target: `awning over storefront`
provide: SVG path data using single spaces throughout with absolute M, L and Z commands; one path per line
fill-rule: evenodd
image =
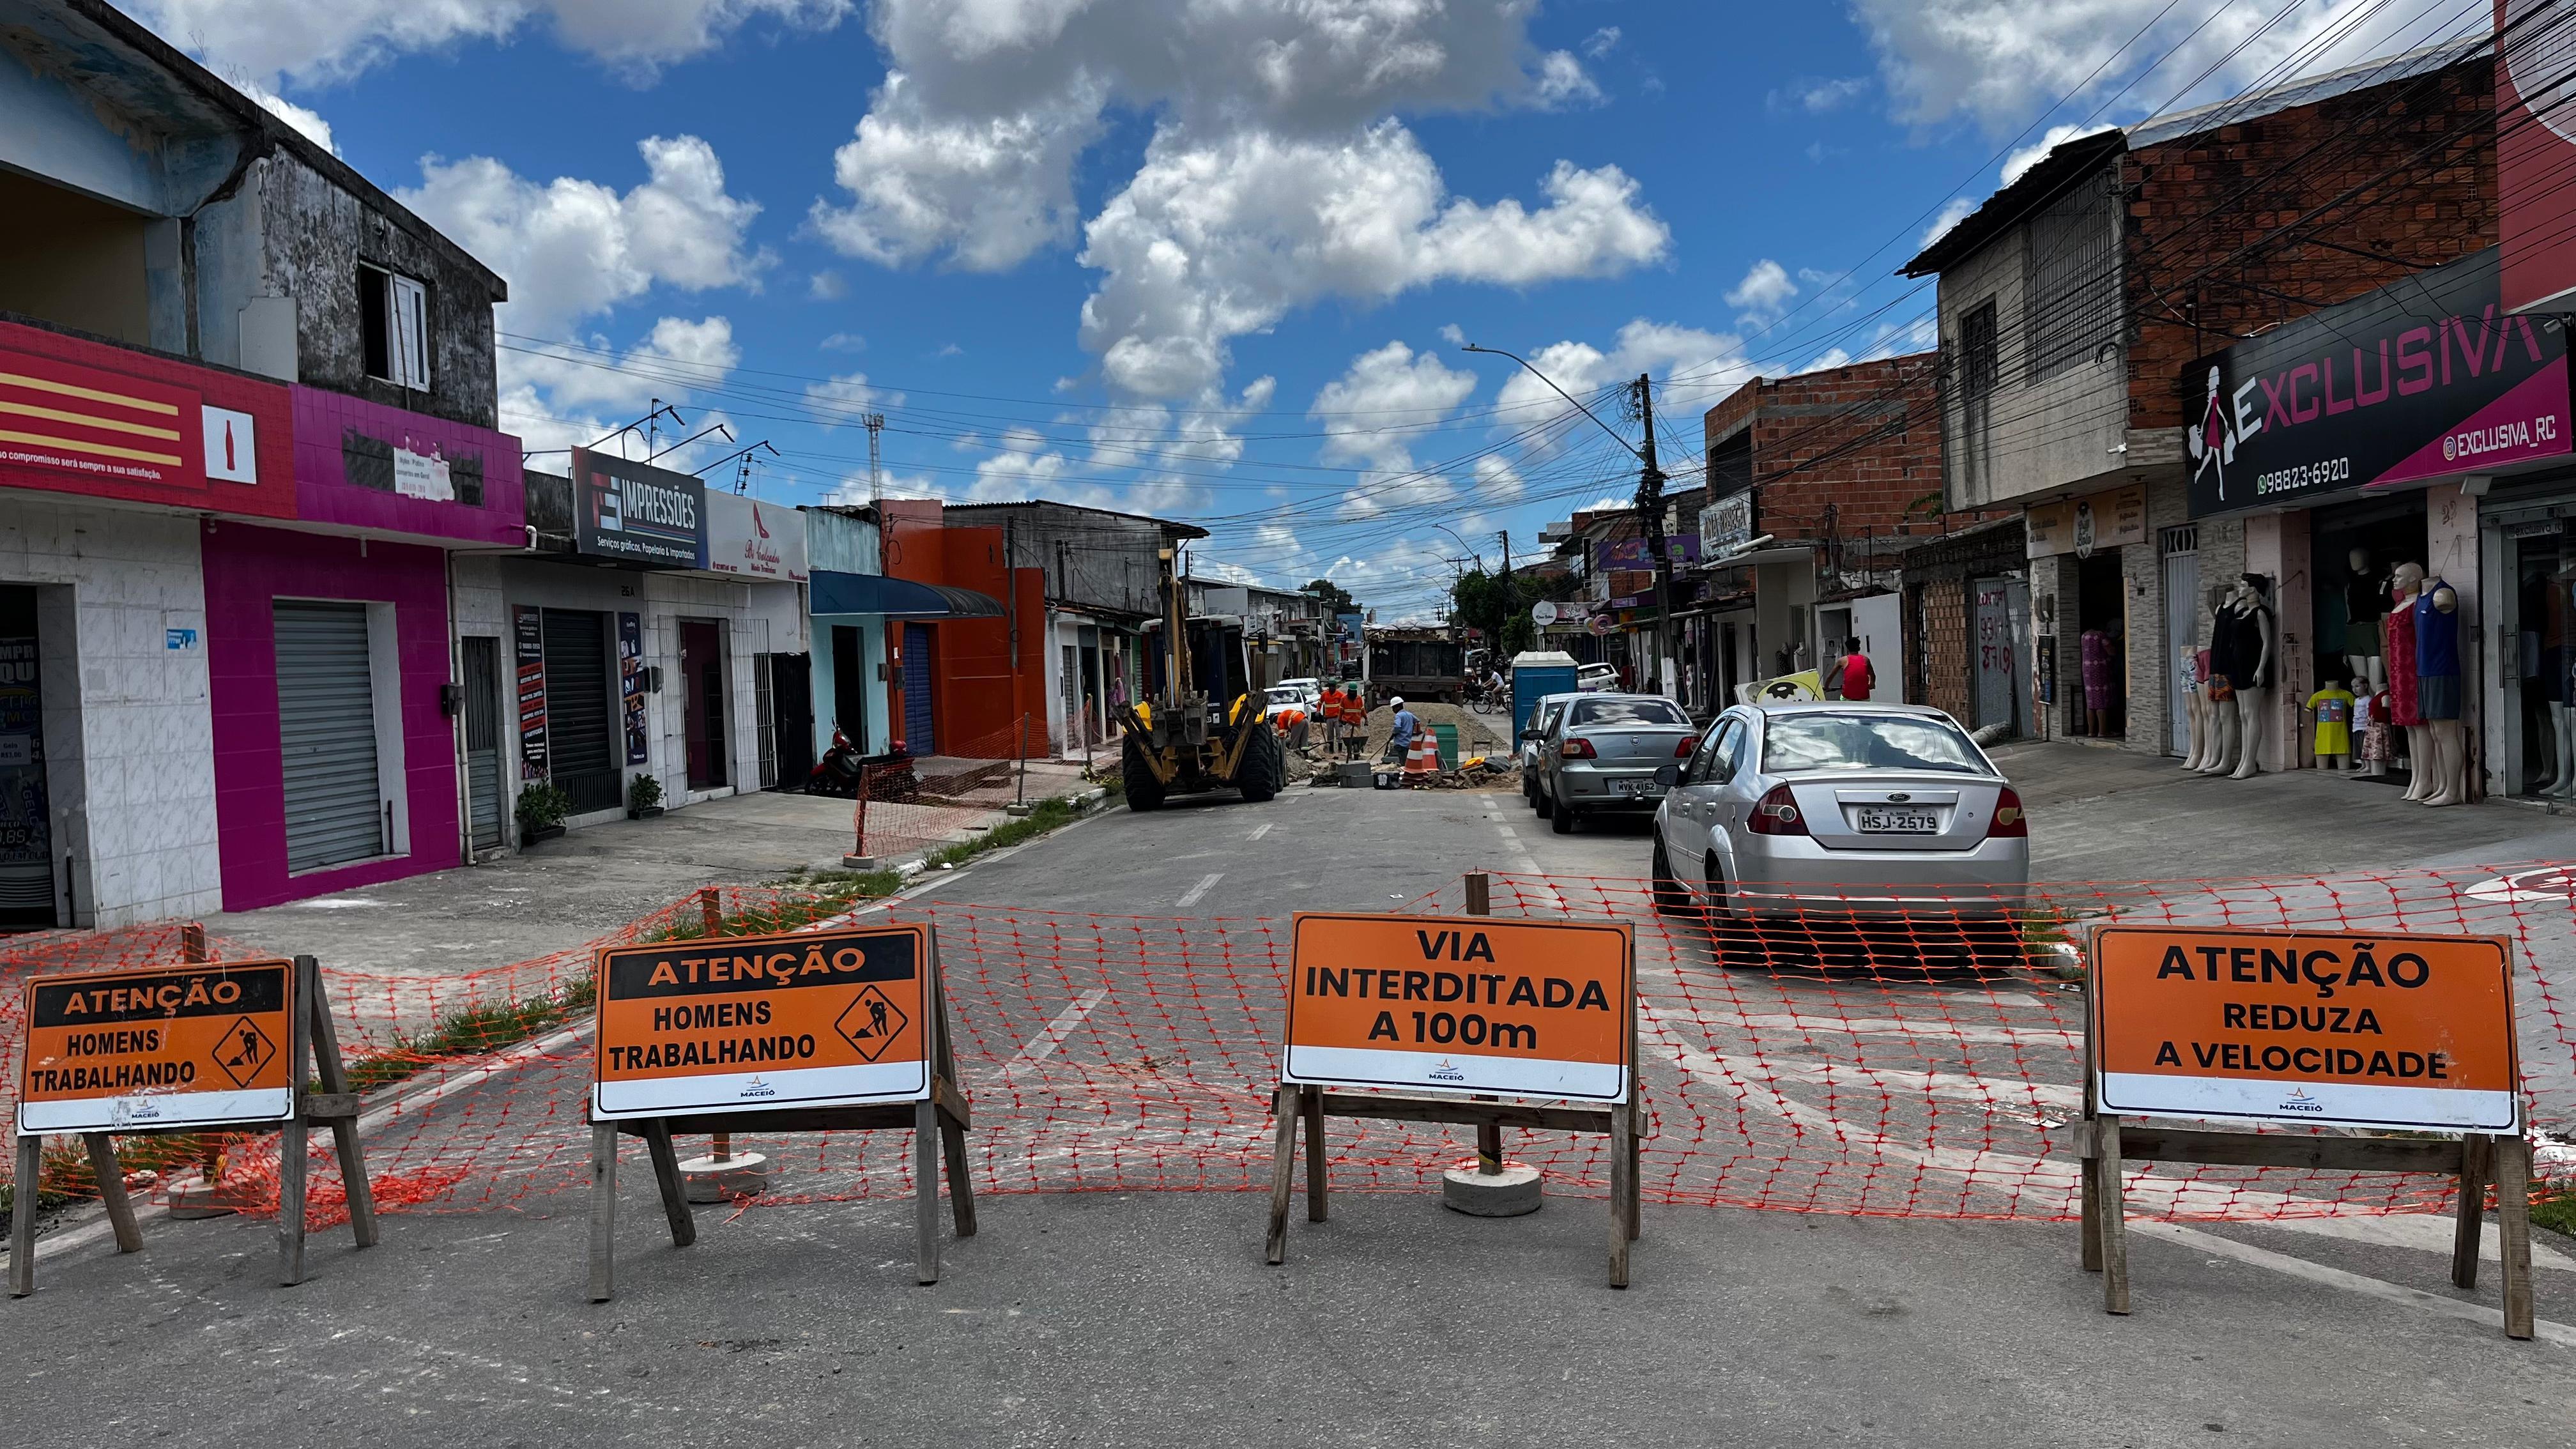
M 1006 609 L 1001 601 L 979 592 L 876 575 L 864 575 L 817 569 L 809 576 L 810 611 L 814 616 L 859 614 L 918 619 L 961 619 L 1002 617 Z

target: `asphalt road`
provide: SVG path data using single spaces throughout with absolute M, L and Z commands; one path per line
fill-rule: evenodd
M 790 1191 L 871 1197 L 702 1213 L 699 1244 L 671 1250 L 629 1154 L 616 1303 L 583 1303 L 578 1055 L 452 1098 L 384 1143 L 380 1171 L 394 1175 L 466 1138 L 491 1145 L 449 1212 L 397 1215 L 372 1253 L 320 1238 L 307 1285 L 273 1289 L 265 1223 L 153 1221 L 141 1259 L 87 1247 L 47 1258 L 37 1298 L 0 1307 L 10 1423 L 193 1445 L 777 1443 L 1168 1444 L 1332 1443 L 2093 1445 L 2556 1442 L 2575 1429 L 2576 1332 L 2513 1345 L 2457 1291 L 2425 1238 L 2372 1221 L 2134 1231 L 2135 1316 L 2105 1317 L 2068 1225 L 1848 1215 L 1851 1209 L 1992 1213 L 2047 1202 L 2064 1184 L 2030 1165 L 2063 1115 L 2068 1007 L 2029 979 L 1875 982 L 1728 967 L 1688 931 L 1658 932 L 1630 886 L 1644 859 L 1642 826 L 1552 836 L 1509 795 L 1296 790 L 1263 807 L 1217 802 L 1103 817 L 935 881 L 905 909 L 940 920 L 981 1127 L 977 1178 L 996 1187 L 1094 1187 L 988 1196 L 981 1236 L 948 1245 L 945 1281 L 916 1288 L 895 1145 L 788 1151 Z M 1601 1285 L 1606 1223 L 1598 1197 L 1560 1196 L 1533 1218 L 1496 1222 L 1448 1215 L 1419 1182 L 1464 1145 L 1400 1133 L 1349 1140 L 1350 1180 L 1327 1225 L 1293 1220 L 1287 1265 L 1264 1267 L 1257 1194 L 1119 1191 L 1146 1182 L 1242 1187 L 1262 1157 L 1277 943 L 1253 916 L 1455 904 L 1460 873 L 1499 871 L 1497 907 L 1613 909 L 1645 924 L 1651 1181 L 1672 1195 L 1807 1202 L 1819 1212 L 1650 1204 L 1627 1292 Z M 1531 1142 L 1561 1192 L 1593 1183 L 1591 1148 Z M 2538 1276 L 2541 1317 L 2567 1319 L 2576 1271 L 2554 1253 Z

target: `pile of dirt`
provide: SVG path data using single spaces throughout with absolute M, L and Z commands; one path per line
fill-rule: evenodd
M 1479 715 L 1463 706 L 1430 702 L 1408 703 L 1408 708 L 1426 726 L 1455 725 L 1461 756 L 1491 755 L 1508 761 L 1514 754 L 1514 742 L 1507 737 L 1508 719 L 1504 714 Z M 1375 759 L 1382 754 L 1393 734 L 1393 708 L 1383 705 L 1371 711 L 1368 718 L 1368 741 L 1365 758 Z

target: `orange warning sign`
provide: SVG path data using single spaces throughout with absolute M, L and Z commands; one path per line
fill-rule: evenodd
M 2508 1132 L 2519 1129 L 2519 1075 L 2511 996 L 2509 944 L 2504 938 L 2110 926 L 2095 931 L 2093 955 L 2093 1056 L 2102 1111 L 2122 1115 L 2207 1116 L 2403 1129 Z
M 927 926 L 890 926 L 695 940 L 599 950 L 598 1048 L 592 1115 L 603 1119 L 922 1100 L 929 1093 L 928 983 L 934 943 Z
M 282 959 L 44 977 L 27 983 L 18 1122 L 20 1135 L 145 1129 L 284 1120 L 293 1114 L 293 1085 L 287 1059 L 291 1036 L 294 967 Z
M 1306 1085 L 1410 1088 L 1616 1102 L 1627 1095 L 1634 999 L 1633 940 L 1629 926 L 1608 922 L 1298 913 L 1293 924 L 1292 970 L 1282 1082 Z

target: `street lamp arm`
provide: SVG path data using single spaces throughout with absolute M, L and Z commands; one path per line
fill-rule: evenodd
M 1644 455 L 1620 434 L 1603 421 L 1588 407 L 1576 399 L 1524 358 L 1508 351 L 1471 344 L 1461 344 L 1462 351 L 1503 356 L 1518 364 L 1548 386 L 1580 411 L 1633 455 L 1644 461 Z

